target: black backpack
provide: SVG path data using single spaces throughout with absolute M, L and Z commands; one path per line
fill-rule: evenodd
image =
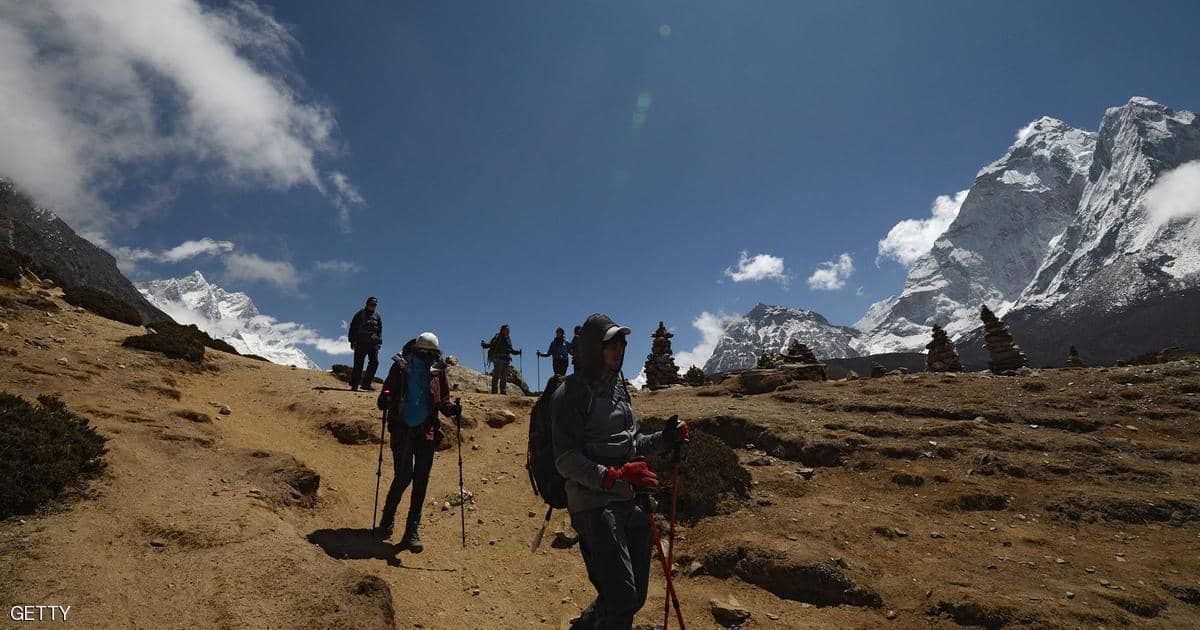
M 562 509 L 567 507 L 567 498 L 565 488 L 566 479 L 556 469 L 553 445 L 552 420 L 552 398 L 555 392 L 566 380 L 563 376 L 556 375 L 547 382 L 546 387 L 531 410 L 527 451 L 527 461 L 526 465 L 534 495 L 540 497 L 551 509 Z

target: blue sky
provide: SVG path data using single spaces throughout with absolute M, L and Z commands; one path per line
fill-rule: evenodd
M 935 198 L 967 189 L 980 167 L 1002 155 L 1020 127 L 1045 114 L 1094 131 L 1105 109 L 1141 94 L 1182 110 L 1200 107 L 1196 2 L 548 2 L 340 2 L 182 3 L 155 23 L 165 4 L 147 1 L 119 23 L 58 1 L 38 10 L 0 9 L 0 49 L 8 59 L 62 40 L 88 58 L 111 59 L 79 87 L 41 86 L 42 75 L 11 61 L 0 64 L 0 84 L 28 85 L 28 102 L 4 103 L 19 131 L 54 129 L 64 148 L 32 161 L 24 152 L 0 151 L 0 171 L 38 193 L 81 230 L 134 260 L 126 263 L 135 280 L 180 275 L 197 268 L 226 288 L 249 292 L 262 311 L 335 337 L 368 294 L 380 297 L 388 352 L 424 329 L 435 330 L 448 351 L 478 365 L 478 341 L 510 322 L 517 346 L 533 349 L 596 310 L 635 328 L 626 372 L 633 377 L 649 347 L 649 333 L 661 318 L 677 331 L 676 350 L 691 350 L 703 336 L 691 323 L 703 313 L 742 314 L 758 302 L 813 308 L 837 323 L 852 324 L 870 303 L 900 290 L 906 270 L 896 259 L 877 260 L 879 241 L 902 219 L 928 219 Z M 66 105 L 90 89 L 108 99 L 104 112 L 134 112 L 126 117 L 76 117 Z M 161 252 L 202 237 L 230 245 L 179 260 Z M 823 290 L 810 287 L 809 276 L 827 260 L 843 273 Z M 761 280 L 731 278 L 742 252 L 758 258 Z M 325 366 L 337 358 L 314 350 L 313 358 Z M 781 258 L 784 278 L 768 273 Z M 51 62 L 27 54 L 31 68 Z M 89 34 L 109 28 L 103 43 Z M 44 113 L 56 101 L 62 116 Z

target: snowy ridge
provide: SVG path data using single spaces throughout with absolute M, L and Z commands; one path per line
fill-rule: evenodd
M 137 288 L 151 303 L 165 312 L 181 324 L 193 324 L 214 337 L 227 341 L 240 353 L 257 355 L 276 363 L 310 369 L 321 369 L 296 345 L 303 340 L 297 337 L 297 332 L 305 330 L 296 324 L 278 321 L 260 313 L 249 296 L 240 292 L 230 292 L 208 282 L 200 272 L 196 271 L 185 277 L 138 283 Z
M 859 357 L 864 349 L 856 329 L 831 324 L 819 313 L 802 309 L 758 304 L 744 317 L 733 321 L 726 326 L 723 335 L 703 368 L 706 373 L 713 374 L 754 367 L 763 352 L 783 352 L 792 339 L 797 338 L 811 348 L 818 359 Z
M 1051 118 L 1038 119 L 1022 130 L 1005 156 L 982 169 L 953 223 L 928 254 L 912 266 L 901 294 L 874 304 L 857 324 L 871 353 L 922 349 L 932 323 L 942 323 L 958 344 L 964 360 L 983 361 L 977 317 L 979 304 L 986 303 L 1005 319 L 1035 364 L 1062 364 L 1066 344 L 1078 344 L 1087 361 L 1109 362 L 1166 346 L 1200 347 L 1200 329 L 1193 324 L 1200 316 L 1200 211 L 1196 208 L 1200 183 L 1200 120 L 1190 111 L 1177 111 L 1146 98 L 1134 97 L 1125 105 L 1108 109 L 1096 134 L 1080 131 Z
M 866 333 L 862 343 L 870 354 L 923 351 L 933 324 L 941 324 L 953 338 L 976 327 L 979 304 L 987 303 L 1001 316 L 1014 305 L 1022 291 L 1034 277 L 1046 250 L 1065 230 L 1082 193 L 1097 136 L 1046 116 L 1024 127 L 1005 155 L 980 170 L 954 222 L 926 254 L 913 264 L 900 294 L 873 304 L 855 327 Z

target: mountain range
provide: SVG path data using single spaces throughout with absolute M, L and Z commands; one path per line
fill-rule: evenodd
M 292 323 L 279 321 L 260 312 L 246 293 L 227 291 L 209 281 L 197 270 L 187 276 L 139 283 L 136 287 L 146 299 L 182 324 L 193 324 L 204 331 L 231 344 L 239 353 L 257 355 L 276 363 L 311 369 L 321 368 L 298 347 L 297 330 L 302 327 Z
M 793 334 L 813 348 L 821 359 L 924 351 L 933 324 L 941 324 L 956 342 L 965 364 L 978 368 L 986 364 L 978 312 L 984 303 L 1004 319 L 1033 365 L 1062 365 L 1069 345 L 1076 345 L 1086 361 L 1102 365 L 1167 346 L 1200 347 L 1200 208 L 1193 207 L 1200 184 L 1200 120 L 1190 111 L 1177 111 L 1146 98 L 1134 97 L 1125 105 L 1108 109 L 1096 133 L 1079 129 L 1047 116 L 1027 124 L 1001 158 L 980 169 L 953 222 L 928 252 L 913 263 L 900 293 L 873 304 L 852 329 L 832 325 L 812 311 L 758 305 L 744 318 L 729 325 L 704 369 L 711 374 L 751 366 L 759 353 L 782 348 Z

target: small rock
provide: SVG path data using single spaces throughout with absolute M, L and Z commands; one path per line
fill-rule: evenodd
M 484 520 L 481 516 L 480 518 L 477 518 L 477 524 L 481 524 L 480 525 L 484 524 L 485 521 Z
M 931 538 L 938 539 L 942 539 L 944 538 L 944 534 L 942 532 L 936 531 L 932 531 L 930 534 Z
M 888 610 L 885 615 L 886 619 L 892 620 L 896 619 L 897 615 L 896 611 L 894 610 Z
M 149 541 L 150 546 L 154 547 L 159 548 L 165 547 L 167 543 L 163 539 L 159 538 L 154 538 Z
M 773 621 L 777 621 L 781 619 L 781 616 L 777 614 L 771 613 L 767 613 L 768 620 L 769 619 Z M 847 380 L 852 380 L 848 378 Z
M 486 421 L 489 426 L 493 428 L 500 428 L 516 421 L 516 416 L 511 411 L 505 410 L 494 410 L 487 415 Z
M 769 466 L 775 464 L 775 459 L 769 456 L 761 456 L 747 462 L 750 466 Z
M 65 366 L 69 364 L 69 360 L 65 357 L 59 357 L 56 362 L 59 365 Z
M 449 511 L 451 506 L 449 502 L 444 502 L 441 507 L 441 511 Z
M 1085 572 L 1089 574 L 1093 574 L 1097 571 L 1094 567 L 1090 566 L 1085 568 Z
M 699 574 L 704 569 L 703 564 L 698 561 L 692 561 L 684 571 L 685 575 L 689 577 L 693 577 Z
M 477 444 L 472 444 L 471 449 L 471 450 L 476 451 L 480 450 L 480 446 Z
M 233 412 L 229 405 L 223 403 L 220 408 L 218 413 L 221 415 L 229 415 Z
M 481 592 L 481 588 L 475 587 L 471 589 L 471 592 L 472 596 L 479 596 Z
M 714 598 L 710 600 L 710 610 L 715 621 L 722 626 L 734 626 L 742 624 L 751 618 L 751 613 L 743 607 L 733 596 L 729 596 L 726 600 L 722 600 Z
M 1075 597 L 1075 593 L 1071 591 L 1067 591 L 1065 596 L 1069 599 L 1074 599 Z
M 489 545 L 493 546 L 497 543 L 497 539 L 493 538 L 491 539 L 489 539 Z
M 536 512 L 531 510 L 527 512 L 527 516 L 531 518 L 537 516 L 537 514 Z
M 812 479 L 815 474 L 815 468 L 800 468 L 795 471 L 795 474 L 807 480 Z

